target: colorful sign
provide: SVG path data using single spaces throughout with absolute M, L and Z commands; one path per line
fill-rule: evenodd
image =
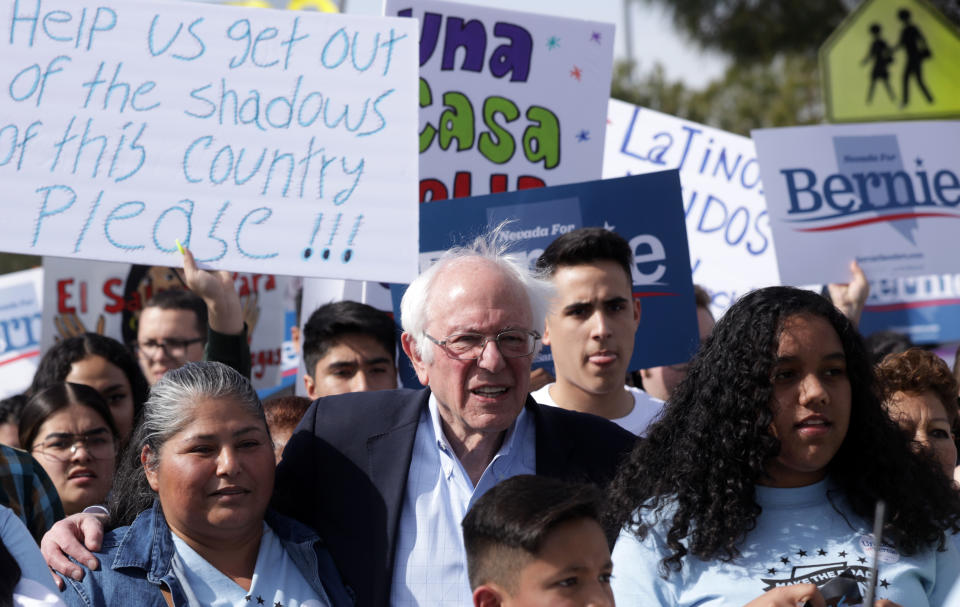
M 846 282 L 849 278 L 849 261 L 856 259 L 870 279 L 892 279 L 960 272 L 960 208 L 960 165 L 957 160 L 956 142 L 960 140 L 960 122 L 903 122 L 768 129 L 753 131 L 776 246 L 781 279 L 787 284 Z
M 609 103 L 603 177 L 608 178 L 673 169 L 680 170 L 693 281 L 708 290 L 712 298 L 711 309 L 717 318 L 743 294 L 756 288 L 779 284 L 776 258 L 754 145 L 751 139 L 612 99 Z
M 850 122 L 880 120 L 960 118 L 960 30 L 926 0 L 864 0 L 826 41 L 820 51 L 821 77 L 828 120 L 835 122 Z
M 420 27 L 419 134 L 420 168 L 420 202 L 426 202 L 598 179 L 601 174 L 606 107 L 612 72 L 614 25 L 432 0 L 385 0 L 385 14 L 417 18 Z
M 416 26 L 411 20 L 241 8 L 203 4 L 69 0 L 5 0 L 0 26 L 0 179 L 4 184 L 0 198 L 5 220 L 0 227 L 0 245 L 7 251 L 158 265 L 179 265 L 176 241 L 187 244 L 206 267 L 297 275 L 397 280 L 416 275 L 416 150 L 415 146 Z
M 137 319 L 144 303 L 157 291 L 185 287 L 173 268 L 116 263 L 82 261 L 53 257 L 44 257 L 44 302 L 42 325 L 42 347 L 45 352 L 57 340 L 89 331 L 109 336 L 129 345 L 136 340 Z M 293 304 L 292 296 L 287 285 L 294 279 L 282 276 L 243 273 L 235 275 L 234 283 L 241 300 L 251 348 L 251 381 L 258 390 L 271 388 L 282 382 L 283 351 L 282 346 L 287 332 L 282 311 Z
M 633 281 L 634 296 L 642 301 L 641 320 L 630 365 L 631 370 L 688 361 L 699 345 L 699 340 L 678 171 L 665 172 L 479 197 L 459 201 L 421 206 L 421 272 L 430 266 L 450 247 L 461 244 L 506 220 L 514 220 L 501 231 L 501 237 L 510 243 L 512 251 L 526 258 L 532 268 L 544 249 L 557 237 L 579 227 L 598 226 L 615 231 L 627 240 L 634 254 Z M 552 356 L 546 346 L 535 361 L 535 367 L 552 367 Z M 399 319 L 399 296 L 404 288 L 394 286 L 394 312 Z
M 38 268 L 0 275 L 0 359 L 0 399 L 25 391 L 29 387 L 40 358 L 40 343 L 42 331 L 41 316 L 43 297 L 43 270 Z

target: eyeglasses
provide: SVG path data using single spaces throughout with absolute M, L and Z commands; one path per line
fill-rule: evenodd
M 451 334 L 442 340 L 438 340 L 428 334 L 424 333 L 427 339 L 441 347 L 450 358 L 460 360 L 474 360 L 480 358 L 488 342 L 495 341 L 501 355 L 507 358 L 517 358 L 531 355 L 535 351 L 536 342 L 541 336 L 538 332 L 528 330 L 508 329 L 499 332 L 496 336 L 490 337 L 477 333 L 468 332 Z
M 75 434 L 60 434 L 48 438 L 39 445 L 33 448 L 32 451 L 39 452 L 46 456 L 63 463 L 69 462 L 74 456 L 79 448 L 83 447 L 92 459 L 108 459 L 116 455 L 117 447 L 113 438 L 106 429 L 99 429 L 90 434 L 79 435 Z
M 186 339 L 169 338 L 158 341 L 156 340 L 149 340 L 145 342 L 135 342 L 135 348 L 139 351 L 148 356 L 154 356 L 161 350 L 168 356 L 176 358 L 183 356 L 189 346 L 197 343 L 204 342 L 206 338 L 200 337 Z

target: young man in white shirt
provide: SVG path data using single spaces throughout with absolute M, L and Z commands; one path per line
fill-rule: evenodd
M 556 380 L 531 394 L 540 403 L 593 414 L 606 418 L 640 436 L 660 411 L 664 402 L 624 383 L 641 314 L 641 303 L 633 298 L 631 268 L 633 257 L 628 243 L 614 232 L 601 228 L 582 228 L 565 234 L 551 243 L 537 261 L 538 271 L 552 278 L 557 293 L 546 319 L 542 342 L 551 347 L 556 373 Z

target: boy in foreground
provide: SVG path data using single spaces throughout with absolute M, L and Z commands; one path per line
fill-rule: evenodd
M 612 564 L 607 540 L 599 523 L 600 493 L 595 487 L 572 484 L 541 476 L 521 475 L 510 478 L 495 486 L 476 501 L 462 522 L 463 534 L 474 607 L 528 607 L 549 605 L 553 607 L 613 607 L 614 600 L 610 584 Z

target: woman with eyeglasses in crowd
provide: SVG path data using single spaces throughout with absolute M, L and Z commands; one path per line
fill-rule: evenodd
M 113 483 L 119 437 L 110 409 L 98 391 L 86 385 L 63 382 L 43 389 L 31 397 L 21 414 L 19 425 L 19 440 L 24 449 L 30 451 L 53 482 L 67 515 L 79 512 L 89 506 L 104 503 Z

